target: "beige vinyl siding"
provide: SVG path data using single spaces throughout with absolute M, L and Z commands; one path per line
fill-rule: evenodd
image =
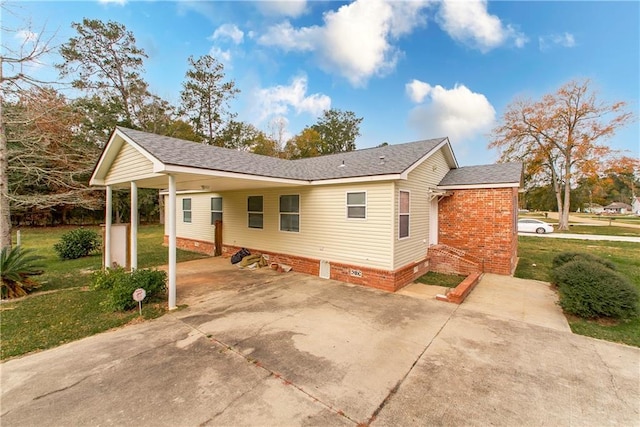
M 181 194 L 176 196 L 176 233 L 177 237 L 192 239 L 210 242 L 215 242 L 215 226 L 211 224 L 211 197 L 218 197 L 218 194 L 206 193 L 194 193 L 192 194 Z M 183 220 L 183 199 L 191 197 L 191 223 L 185 223 Z M 168 235 L 168 203 L 167 196 L 165 196 L 165 235 Z M 225 220 L 226 210 L 225 201 L 223 197 L 223 221 Z
M 435 187 L 449 170 L 448 164 L 440 149 L 410 173 L 406 181 L 399 181 L 395 182 L 394 199 L 394 239 L 395 245 L 394 264 L 393 268 L 396 269 L 415 261 L 424 258 L 428 247 L 429 237 L 429 219 L 430 201 L 426 189 Z M 399 209 L 399 191 L 410 191 L 410 209 L 409 238 L 399 239 L 398 213 Z
M 224 202 L 223 242 L 230 245 L 255 248 L 333 262 L 348 263 L 376 268 L 389 269 L 393 263 L 392 246 L 392 218 L 393 182 L 379 183 L 301 187 L 222 193 Z M 300 232 L 279 231 L 279 195 L 300 195 Z M 367 219 L 347 219 L 346 196 L 347 191 L 365 191 L 367 195 Z M 247 225 L 247 199 L 250 196 L 263 195 L 264 229 L 250 229 Z
M 161 175 L 153 172 L 153 163 L 131 145 L 124 143 L 112 164 L 105 179 L 105 184 L 108 185 L 130 181 L 136 179 L 142 179 Z

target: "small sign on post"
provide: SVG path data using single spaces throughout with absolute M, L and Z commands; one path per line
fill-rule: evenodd
M 141 307 L 141 303 L 144 299 L 146 296 L 146 291 L 142 288 L 137 288 L 133 293 L 133 299 L 138 302 L 140 315 L 142 315 Z

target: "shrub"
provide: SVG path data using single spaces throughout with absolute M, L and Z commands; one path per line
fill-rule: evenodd
M 54 244 L 54 249 L 62 260 L 68 260 L 75 259 L 87 256 L 92 252 L 99 248 L 99 239 L 98 234 L 94 231 L 82 228 L 80 228 L 68 232 L 62 235 L 60 242 Z
M 552 264 L 552 268 L 556 268 L 569 262 L 576 260 L 582 260 L 591 263 L 597 263 L 603 265 L 603 266 L 612 270 L 617 270 L 616 265 L 612 262 L 592 254 L 575 252 L 564 252 L 559 254 L 553 259 Z
M 41 285 L 30 278 L 43 273 L 42 266 L 37 262 L 42 258 L 31 254 L 30 250 L 23 250 L 19 245 L 14 248 L 8 247 L 3 248 L 0 254 L 0 294 L 2 298 L 17 298 L 25 295 Z
M 600 263 L 587 261 L 583 259 L 576 259 L 553 269 L 551 273 L 553 282 L 559 286 L 560 305 L 566 312 L 584 318 L 608 317 L 624 319 L 638 316 L 640 309 L 638 305 L 639 296 L 638 291 L 624 276 Z
M 132 295 L 136 289 L 141 288 L 146 291 L 145 301 L 149 301 L 157 299 L 166 291 L 166 272 L 158 270 L 147 270 L 139 269 L 132 272 L 127 272 L 123 267 L 116 267 L 116 268 L 95 272 L 93 276 L 93 288 L 107 290 L 108 297 L 105 304 L 114 311 L 122 311 L 132 309 L 137 306 L 137 302 L 133 300 Z

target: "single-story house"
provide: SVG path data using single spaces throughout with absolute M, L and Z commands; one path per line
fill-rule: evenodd
M 114 189 L 131 188 L 132 198 L 131 253 L 133 269 L 137 266 L 137 188 L 153 188 L 165 191 L 166 218 L 165 241 L 169 248 L 169 307 L 175 307 L 175 247 L 215 254 L 216 250 L 227 257 L 244 247 L 268 255 L 270 261 L 290 265 L 295 271 L 395 291 L 440 264 L 459 270 L 470 269 L 507 275 L 514 271 L 517 260 L 517 230 L 518 194 L 522 184 L 522 163 L 513 163 L 460 167 L 447 137 L 296 160 L 280 159 L 186 141 L 125 128 L 116 127 L 97 162 L 90 183 L 106 189 L 106 229 L 111 227 L 111 194 Z M 104 250 L 109 253 L 111 241 L 106 237 Z M 107 254 L 104 265 L 111 264 Z
M 614 214 L 624 214 L 632 212 L 632 207 L 629 205 L 625 203 L 619 202 L 614 202 L 604 207 L 604 212 Z
M 592 203 L 590 204 L 586 204 L 584 210 L 585 213 L 598 214 L 602 214 L 604 211 L 604 207 L 601 205 L 596 203 Z
M 634 197 L 632 203 L 632 212 L 637 215 L 640 215 L 640 197 Z

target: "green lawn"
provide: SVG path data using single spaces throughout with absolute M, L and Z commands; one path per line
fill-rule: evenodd
M 418 278 L 416 282 L 425 284 L 430 285 L 441 286 L 445 287 L 454 288 L 464 280 L 466 276 L 462 275 L 450 274 L 446 274 L 434 272 L 429 272 L 424 275 Z
M 514 276 L 523 278 L 548 281 L 551 268 L 551 262 L 555 255 L 565 251 L 584 252 L 599 256 L 612 261 L 617 265 L 619 271 L 626 276 L 640 289 L 640 244 L 636 243 L 574 240 L 560 239 L 543 239 L 535 237 L 520 236 L 518 249 L 520 260 Z M 594 321 L 588 321 L 570 317 L 569 321 L 572 331 L 579 334 L 640 347 L 640 319 L 611 324 Z
M 21 245 L 25 248 L 33 249 L 35 253 L 43 257 L 44 274 L 35 278 L 44 285 L 37 291 L 20 301 L 3 301 L 0 307 L 1 337 L 0 360 L 52 347 L 116 327 L 121 326 L 131 321 L 137 321 L 138 312 L 114 313 L 107 310 L 101 303 L 105 298 L 103 291 L 90 290 L 91 272 L 101 267 L 101 255 L 97 254 L 75 260 L 61 261 L 53 249 L 53 244 L 59 241 L 62 234 L 74 227 L 59 227 L 57 228 L 27 228 L 21 230 Z M 163 244 L 163 227 L 159 225 L 140 226 L 138 240 L 139 268 L 154 267 L 167 263 L 168 253 Z M 165 304 L 143 304 L 143 318 L 153 318 L 162 315 L 165 310 Z M 205 257 L 199 254 L 178 250 L 177 255 L 178 262 Z M 88 227 L 100 232 L 99 227 Z

